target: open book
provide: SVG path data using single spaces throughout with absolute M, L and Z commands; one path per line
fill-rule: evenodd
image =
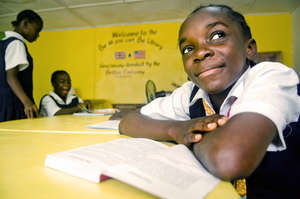
M 99 123 L 87 125 L 86 128 L 99 129 L 113 129 L 118 130 L 118 125 L 119 127 L 120 120 L 106 120 L 108 121 L 104 121 Z
M 66 151 L 51 154 L 46 157 L 45 165 L 63 172 L 95 182 L 99 182 L 110 177 L 131 185 L 162 198 L 170 198 L 174 199 L 179 198 L 199 199 L 205 197 L 218 184 L 220 180 L 208 173 L 196 159 L 186 146 L 182 145 L 177 145 L 169 147 L 159 142 L 148 139 L 140 138 L 123 138 L 107 142 L 78 148 Z
M 81 112 L 73 113 L 73 115 L 78 116 L 102 116 L 111 115 L 117 112 L 120 112 L 118 111 L 120 110 L 111 108 L 108 108 L 104 109 L 99 109 L 91 110 L 85 109 L 85 110 Z

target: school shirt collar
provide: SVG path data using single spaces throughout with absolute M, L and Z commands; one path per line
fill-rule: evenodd
M 70 104 L 75 97 L 76 97 L 71 90 L 70 90 L 67 95 L 66 102 L 64 102 L 62 98 L 53 91 L 50 92 L 50 95 L 60 104 Z
M 222 104 L 220 108 L 220 113 L 218 114 L 222 115 L 229 116 L 229 114 L 230 108 L 237 98 L 238 100 L 239 96 L 241 96 L 243 90 L 243 86 L 245 78 L 246 78 L 249 71 L 250 71 L 250 67 L 248 67 L 248 68 L 237 81 L 230 91 Z M 190 105 L 194 104 L 198 99 L 202 98 L 213 111 L 213 107 L 208 95 L 204 90 L 200 88 L 192 100 L 191 104 Z
M 14 31 L 5 31 L 5 38 L 3 39 L 6 39 L 10 37 L 15 37 L 23 41 L 24 43 L 25 41 L 24 37 L 20 34 Z

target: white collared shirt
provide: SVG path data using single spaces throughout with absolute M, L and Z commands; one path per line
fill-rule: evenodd
M 262 62 L 251 68 L 250 68 L 243 74 L 230 91 L 220 108 L 220 114 L 227 116 L 230 110 L 229 118 L 239 113 L 246 112 L 253 112 L 261 114 L 267 117 L 276 125 L 281 143 L 271 143 L 268 148 L 268 151 L 284 150 L 286 146 L 283 136 L 283 131 L 289 123 L 297 121 L 300 113 L 300 98 L 297 94 L 297 84 L 299 83 L 299 79 L 294 70 L 280 63 L 274 62 Z M 189 99 L 195 83 L 187 82 L 181 87 L 173 91 L 172 95 L 165 97 L 156 99 L 142 108 L 141 113 L 154 119 L 173 120 L 190 120 L 189 107 L 200 98 L 204 98 L 210 107 L 213 108 L 207 94 L 204 90 L 199 89 L 191 103 L 190 103 Z M 232 98 L 238 98 L 235 100 Z
M 61 109 L 49 95 L 51 95 L 59 104 L 63 105 L 67 105 L 71 103 L 74 98 L 78 97 L 79 103 L 83 103 L 83 102 L 79 97 L 75 95 L 72 89 L 68 92 L 66 102 L 65 102 L 53 91 L 49 92 L 51 93 L 43 98 L 40 106 L 40 115 L 43 116 L 47 117 L 54 116 L 55 113 Z
M 5 38 L 4 36 L 3 40 L 10 38 L 8 37 L 15 37 L 21 40 L 22 41 L 16 40 L 13 41 L 7 46 L 5 54 L 6 71 L 10 69 L 12 69 L 18 66 L 19 67 L 19 71 L 25 70 L 29 65 L 29 63 L 27 59 L 27 56 L 25 46 L 24 47 L 25 40 L 23 37 L 23 36 L 16 32 L 12 31 L 5 31 Z

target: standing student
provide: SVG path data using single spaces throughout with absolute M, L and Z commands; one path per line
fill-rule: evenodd
M 32 10 L 23 10 L 17 15 L 17 19 L 13 21 L 14 31 L 5 31 L 3 37 L 0 41 L 0 114 L 0 122 L 3 121 L 26 118 L 33 118 L 34 116 L 38 116 L 38 110 L 33 98 L 33 83 L 32 79 L 33 61 L 28 51 L 25 41 L 33 42 L 38 38 L 43 26 L 43 22 L 40 16 Z
M 40 102 L 40 116 L 52 116 L 57 115 L 70 114 L 90 109 L 92 104 L 88 101 L 84 102 L 76 95 L 71 87 L 71 79 L 69 75 L 66 71 L 62 70 L 57 70 L 52 74 L 51 78 L 51 82 L 54 90 L 50 92 L 50 94 L 43 96 Z
M 299 79 L 295 71 L 280 63 L 272 62 L 263 62 L 253 66 L 251 61 L 257 52 L 256 43 L 244 18 L 241 14 L 224 5 L 210 5 L 208 6 L 201 6 L 192 12 L 181 25 L 179 33 L 179 45 L 185 70 L 191 80 L 173 92 L 171 96 L 156 99 L 141 109 L 140 113 L 134 113 L 127 116 L 120 123 L 120 133 L 136 137 L 146 137 L 161 140 L 172 140 L 190 147 L 199 161 L 214 175 L 225 180 L 233 180 L 246 177 L 247 191 L 247 198 L 300 198 L 299 184 L 300 174 L 300 166 L 299 149 L 300 137 L 299 118 L 300 112 Z

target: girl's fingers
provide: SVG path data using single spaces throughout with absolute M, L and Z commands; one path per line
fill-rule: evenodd
M 36 106 L 34 106 L 33 108 L 34 114 L 35 112 L 36 117 L 39 117 L 39 112 Z M 34 118 L 34 115 L 33 116 Z
M 202 119 L 198 120 L 190 131 L 211 131 L 215 129 L 219 126 L 221 126 L 225 124 L 228 120 L 229 119 L 223 116 L 212 116 Z
M 207 126 L 208 130 L 214 130 L 217 126 L 217 124 L 215 123 L 208 123 Z
M 183 140 L 183 144 L 187 146 L 192 145 L 190 144 L 198 142 L 202 139 L 202 135 L 200 134 L 188 134 L 184 136 Z
M 199 142 L 202 138 L 202 134 L 193 134 L 193 142 Z
M 31 119 L 32 117 L 32 112 L 29 108 L 29 110 L 27 110 L 26 114 L 27 118 Z
M 227 117 L 223 117 L 219 119 L 218 118 L 218 122 L 217 120 L 219 126 L 221 126 L 225 124 L 228 120 L 228 118 Z
M 217 129 L 217 123 L 215 122 L 203 123 L 205 122 L 199 122 L 195 124 L 194 128 L 191 129 L 191 132 L 196 131 L 211 131 L 215 129 L 216 127 Z

